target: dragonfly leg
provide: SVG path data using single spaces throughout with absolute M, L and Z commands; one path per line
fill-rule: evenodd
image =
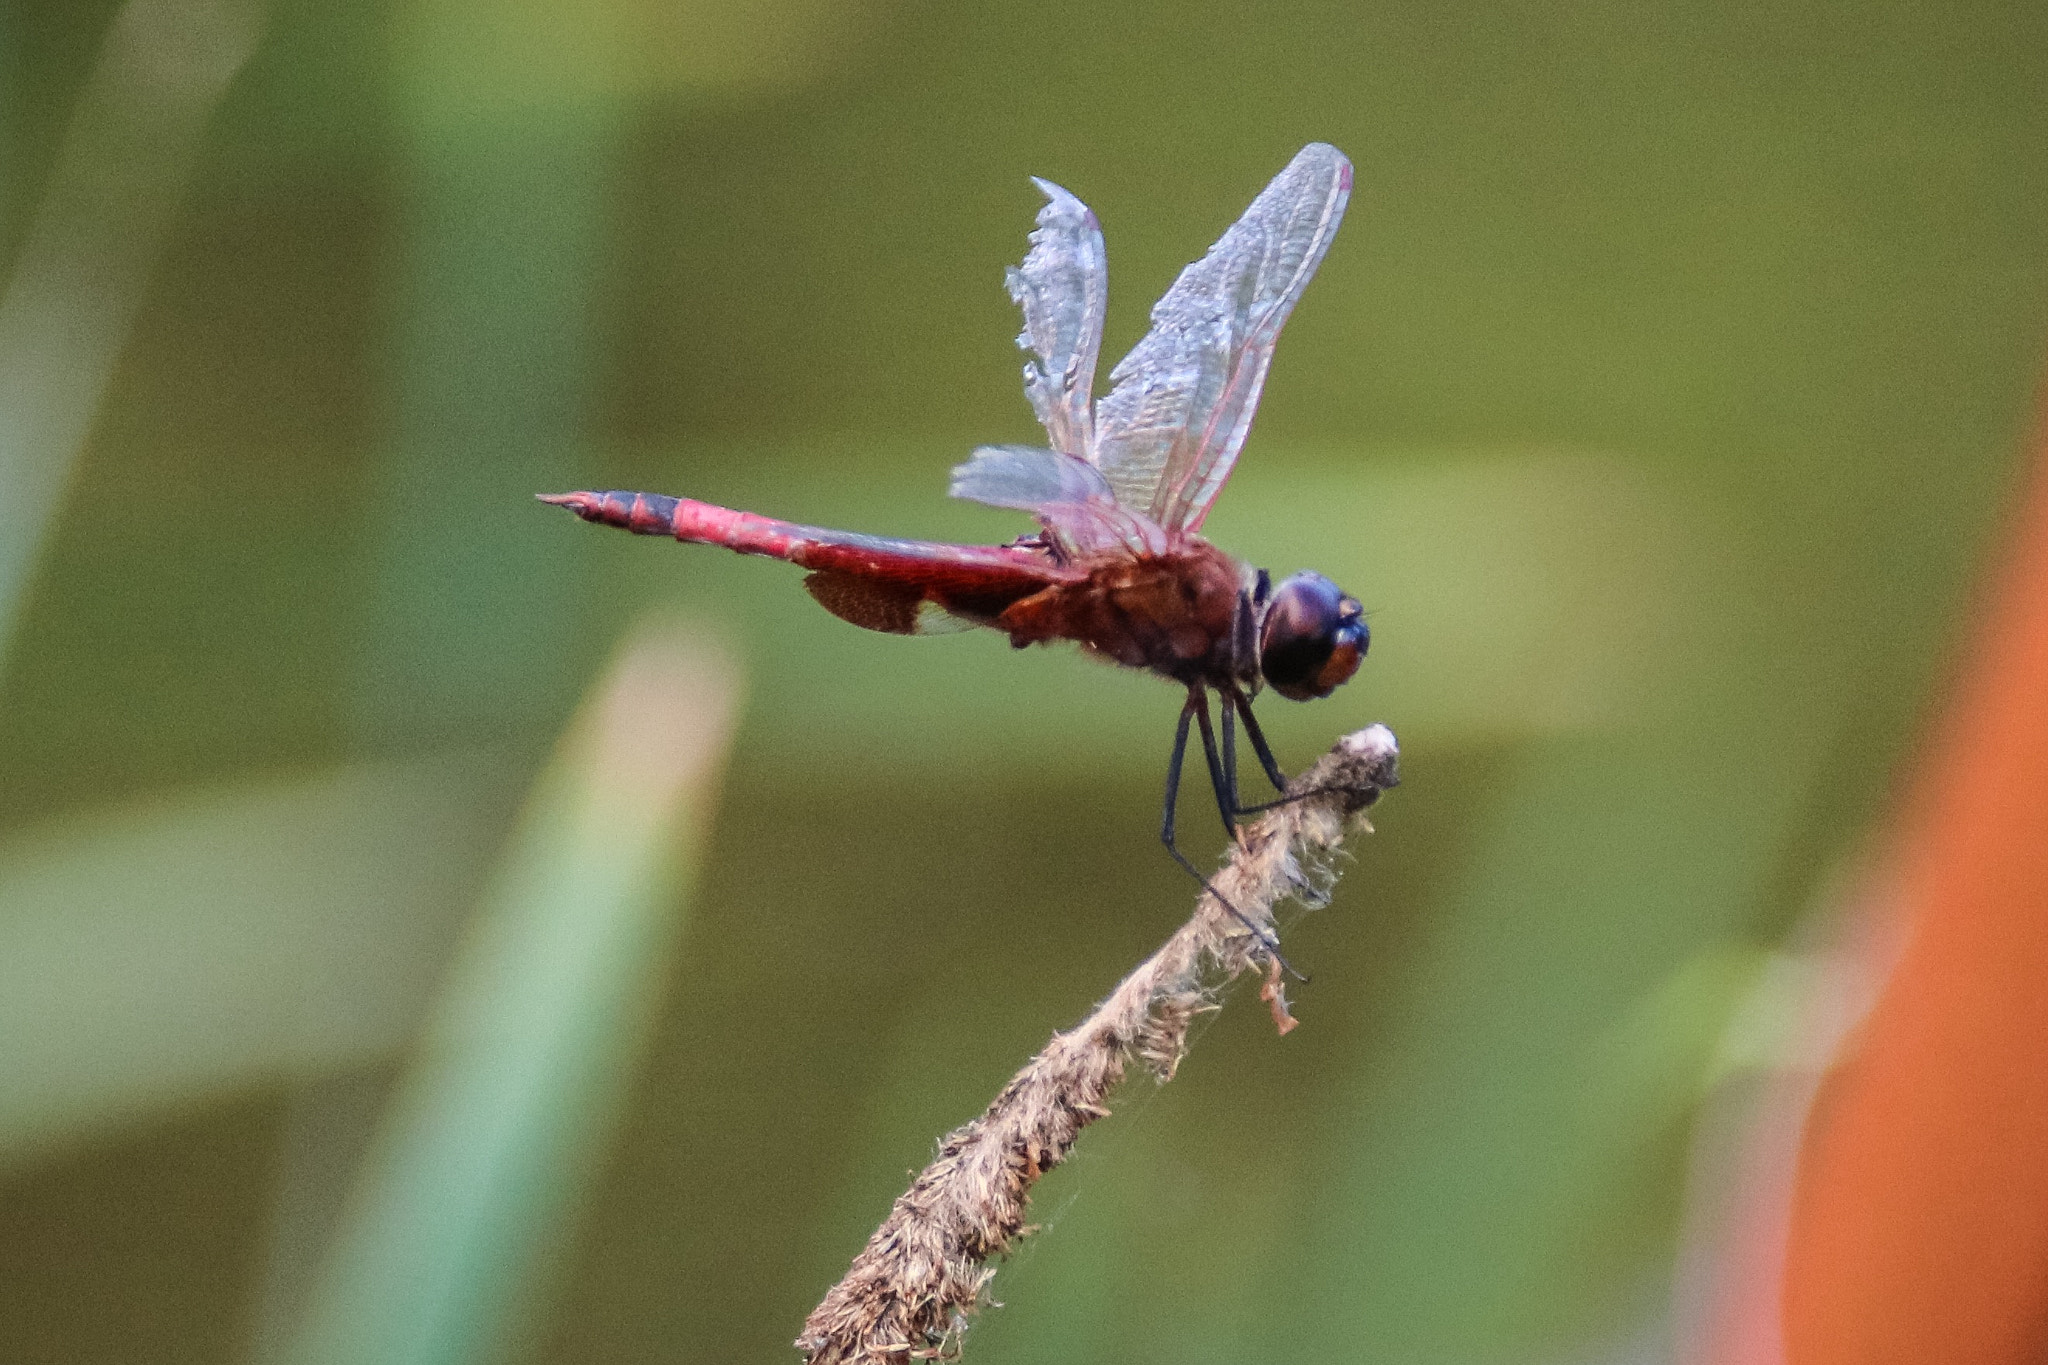
M 1236 842 L 1239 837 L 1235 816 L 1237 808 L 1236 795 L 1226 762 L 1220 755 L 1216 736 L 1211 719 L 1206 691 L 1198 687 L 1191 691 L 1191 703 L 1196 706 L 1195 717 L 1199 727 L 1212 788 L 1227 836 Z
M 1219 698 L 1219 716 L 1221 724 L 1221 741 L 1224 788 L 1229 798 L 1229 808 L 1234 814 L 1239 808 L 1239 786 L 1237 776 L 1236 732 L 1234 722 L 1234 709 L 1226 698 Z
M 1199 718 L 1209 767 L 1227 830 L 1234 839 L 1236 831 L 1228 806 L 1223 804 L 1221 773 L 1204 692 L 1199 685 L 1193 687 L 1179 717 L 1169 763 L 1160 837 L 1163 845 L 1177 864 L 1249 931 L 1266 953 L 1294 978 L 1305 983 L 1309 979 L 1289 964 L 1272 935 L 1236 908 L 1176 846 L 1177 799 L 1191 720 Z
M 1232 687 L 1226 695 L 1227 709 L 1233 709 L 1242 715 L 1246 732 L 1269 780 L 1277 791 L 1286 791 L 1287 779 L 1277 762 L 1252 710 L 1250 701 L 1241 690 Z
M 1283 795 L 1275 800 L 1255 804 L 1234 806 L 1234 814 L 1241 816 L 1261 813 L 1321 793 L 1325 788 L 1315 788 L 1286 795 L 1287 779 L 1277 763 L 1251 709 L 1249 699 L 1236 689 L 1231 689 L 1224 696 L 1224 709 L 1226 718 L 1233 707 L 1241 714 L 1248 734 L 1270 781 Z M 1230 736 L 1226 726 L 1226 746 Z
M 1184 704 L 1178 721 L 1174 743 L 1169 760 L 1161 832 L 1161 839 L 1170 852 L 1180 859 L 1175 841 L 1177 799 L 1190 724 L 1192 719 L 1194 702 L 1192 697 Z

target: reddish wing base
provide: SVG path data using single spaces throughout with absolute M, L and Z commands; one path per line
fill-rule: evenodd
M 920 588 L 897 585 L 838 570 L 821 570 L 810 573 L 804 580 L 804 587 L 823 608 L 840 619 L 869 630 L 908 635 L 930 633 L 925 595 Z

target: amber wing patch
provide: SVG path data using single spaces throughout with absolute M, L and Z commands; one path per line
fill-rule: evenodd
M 920 610 L 923 600 L 923 590 L 914 586 L 890 583 L 847 572 L 827 570 L 810 573 L 803 582 L 806 588 L 825 609 L 841 619 L 870 630 L 907 635 L 921 633 Z

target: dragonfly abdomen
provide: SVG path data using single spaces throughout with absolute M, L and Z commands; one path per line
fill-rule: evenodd
M 809 539 L 802 528 L 774 519 L 690 499 L 636 491 L 614 490 L 539 496 L 541 501 L 569 508 L 586 521 L 619 527 L 637 534 L 667 536 L 683 541 L 719 545 L 744 553 L 789 559 Z
M 843 572 L 916 587 L 921 594 L 972 616 L 989 615 L 1049 583 L 1084 579 L 1087 571 L 1055 563 L 1043 550 L 1011 546 L 977 546 L 897 539 L 797 524 L 690 499 L 631 491 L 579 492 L 539 496 L 541 501 L 570 509 L 585 520 L 619 527 L 639 534 L 671 536 L 681 541 L 721 546 L 740 553 L 781 559 L 813 570 Z

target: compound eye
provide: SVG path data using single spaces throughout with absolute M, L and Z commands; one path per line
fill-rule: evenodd
M 1369 633 L 1359 604 L 1318 573 L 1304 572 L 1291 576 L 1277 588 L 1264 620 L 1261 637 L 1261 670 L 1267 682 L 1283 696 L 1296 701 L 1326 697 L 1354 674 L 1369 647 Z

